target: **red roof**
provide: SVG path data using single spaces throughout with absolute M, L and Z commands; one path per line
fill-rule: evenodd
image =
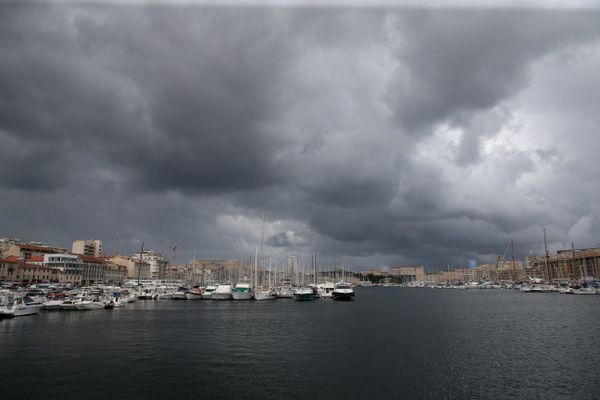
M 19 264 L 19 267 L 24 268 L 46 268 L 50 269 L 51 268 L 44 265 L 30 264 L 25 261 L 21 258 L 17 258 L 13 256 L 9 256 L 11 257 L 0 257 L 0 262 L 5 263 Z M 42 256 L 42 260 L 43 262 L 43 258 Z
M 24 260 L 21 258 L 17 258 L 13 256 L 8 256 L 10 257 L 0 257 L 0 262 L 11 263 L 16 263 L 21 262 Z
M 28 262 L 43 262 L 44 260 L 44 256 L 32 256 L 27 259 Z
M 26 243 L 16 243 L 15 245 L 19 247 L 22 250 L 28 250 L 44 252 L 51 253 L 59 251 L 60 251 L 64 250 L 56 247 L 46 246 L 34 245 Z
M 106 263 L 106 257 L 98 257 L 82 255 L 78 255 L 82 261 L 89 263 Z

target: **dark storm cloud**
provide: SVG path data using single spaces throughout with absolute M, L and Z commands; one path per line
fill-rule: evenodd
M 426 10 L 404 13 L 397 20 L 402 38 L 397 54 L 407 72 L 406 77 L 401 69 L 399 79 L 408 79 L 409 96 L 399 92 L 390 92 L 391 102 L 400 122 L 412 130 L 448 119 L 462 125 L 459 120 L 464 118 L 464 112 L 490 109 L 500 102 L 514 95 L 528 81 L 528 64 L 534 59 L 558 47 L 571 43 L 594 39 L 598 36 L 597 13 L 538 11 L 481 11 L 475 10 L 447 11 Z
M 593 215 L 588 219 L 590 193 L 576 203 L 551 199 L 526 179 L 532 175 L 547 176 L 545 157 L 571 157 L 558 143 L 523 149 L 489 142 L 503 130 L 518 132 L 516 97 L 531 84 L 533 65 L 562 50 L 597 44 L 600 22 L 598 12 L 538 11 L 318 9 L 48 5 L 0 5 L 0 169 L 2 205 L 5 229 L 35 240 L 71 240 L 78 236 L 99 237 L 116 250 L 130 252 L 144 239 L 165 252 L 170 244 L 198 252 L 197 256 L 236 257 L 250 253 L 260 239 L 262 212 L 267 213 L 266 251 L 284 257 L 289 251 L 305 251 L 315 235 L 323 256 L 345 255 L 352 263 L 442 263 L 462 257 L 489 259 L 513 232 L 530 247 L 537 241 L 530 228 L 537 229 L 554 214 L 561 216 L 552 232 L 564 242 L 573 226 L 572 234 L 599 225 Z M 52 219 L 43 211 L 54 210 Z
M 549 52 L 574 43 L 579 45 L 598 38 L 598 12 L 585 13 L 564 11 L 462 10 L 424 10 L 401 14 L 395 21 L 401 31 L 397 54 L 401 63 L 394 78 L 396 84 L 390 85 L 387 98 L 397 121 L 411 133 L 419 136 L 432 132 L 436 124 L 444 123 L 465 131 L 457 155 L 457 162 L 464 165 L 479 159 L 480 138 L 498 133 L 505 119 L 508 123 L 511 116 L 506 108 L 490 113 L 525 87 L 530 79 L 529 64 Z

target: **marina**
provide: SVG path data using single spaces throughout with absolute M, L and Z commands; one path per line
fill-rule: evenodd
M 0 399 L 251 400 L 429 400 L 600 400 L 600 220 L 598 151 L 600 116 L 600 2 L 439 2 L 206 0 L 178 1 L 10 1 L 0 3 L 0 222 Z

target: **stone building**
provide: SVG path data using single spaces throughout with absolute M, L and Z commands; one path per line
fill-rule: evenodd
M 18 283 L 27 285 L 41 283 L 59 283 L 62 278 L 62 272 L 44 265 L 26 262 L 23 258 L 8 257 L 6 258 L 0 258 L 0 281 Z

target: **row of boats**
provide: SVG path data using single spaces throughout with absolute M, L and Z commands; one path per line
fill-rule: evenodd
M 567 283 L 553 283 L 545 282 L 540 279 L 535 278 L 531 278 L 529 283 L 505 283 L 501 284 L 493 283 L 488 283 L 482 284 L 475 282 L 452 284 L 432 284 L 428 285 L 422 284 L 414 284 L 408 286 L 419 287 L 425 287 L 437 289 L 500 289 L 517 290 L 522 293 L 553 293 L 583 295 L 600 295 L 600 288 L 597 282 L 590 284 L 576 284 L 572 285 Z
M 298 301 L 309 301 L 321 298 L 330 298 L 336 300 L 354 300 L 354 290 L 351 284 L 344 282 L 319 284 L 305 287 L 283 286 L 274 289 L 264 288 L 253 289 L 249 282 L 238 282 L 235 286 L 228 283 L 190 288 L 180 287 L 152 286 L 133 288 L 107 287 L 96 287 L 68 290 L 30 288 L 25 290 L 0 290 L 0 317 L 12 317 L 37 314 L 43 309 L 48 310 L 87 310 L 120 308 L 138 300 L 159 300 L 163 299 L 182 300 L 251 300 L 262 301 L 280 299 L 292 299 Z

